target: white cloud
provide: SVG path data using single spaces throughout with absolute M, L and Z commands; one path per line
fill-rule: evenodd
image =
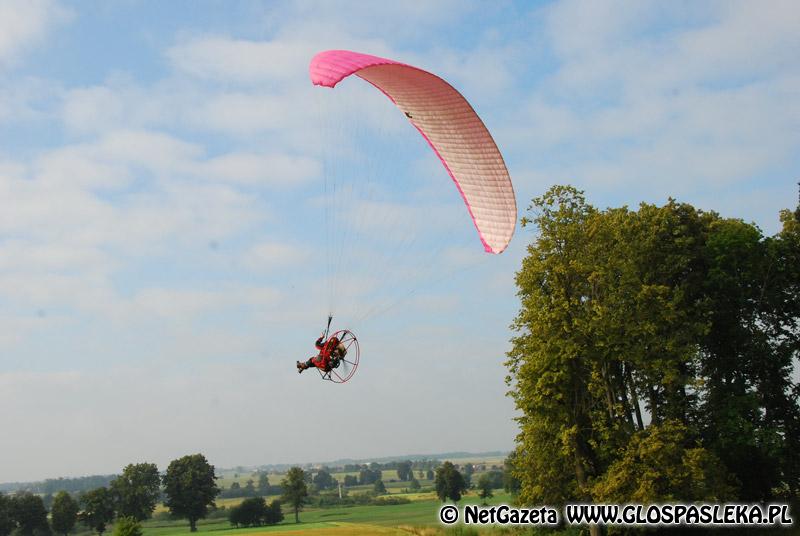
M 68 270 L 87 270 L 91 268 L 102 271 L 101 267 L 108 268 L 109 260 L 98 248 L 84 246 L 62 242 L 54 242 L 45 244 L 28 242 L 20 240 L 8 240 L 0 243 L 0 273 L 5 271 L 26 272 L 56 272 Z
M 10 357 L 13 349 L 26 342 L 36 331 L 42 324 L 42 318 L 35 316 L 32 311 L 27 311 L 25 315 L 17 311 L 12 314 L 4 314 L 0 315 L 0 350 L 6 352 L 6 356 Z
M 253 197 L 223 184 L 206 184 L 189 181 L 173 181 L 154 191 L 130 195 L 128 200 L 116 213 L 118 220 L 112 224 L 117 243 L 125 252 L 125 244 L 149 247 L 152 254 L 165 247 L 167 251 L 175 248 L 175 241 L 182 245 L 193 244 L 205 244 L 222 239 L 266 218 L 265 209 L 257 205 Z
M 43 123 L 51 120 L 50 116 L 49 107 L 53 97 L 58 95 L 60 88 L 44 80 L 30 77 L 5 80 L 0 87 L 0 121 L 7 124 L 41 121 Z
M 222 180 L 248 185 L 268 185 L 272 186 L 293 185 L 305 182 L 320 175 L 321 171 L 319 163 L 311 158 L 281 154 L 228 153 L 208 160 L 200 165 L 199 174 L 211 179 Z
M 272 306 L 276 303 L 280 293 L 272 289 L 256 287 L 254 288 L 238 286 L 219 290 L 182 290 L 167 288 L 146 288 L 137 293 L 132 302 L 133 307 L 144 315 L 157 315 L 165 319 L 172 320 L 180 319 L 184 322 L 204 313 L 213 312 L 220 313 L 226 309 L 239 307 L 243 305 Z
M 64 98 L 63 118 L 66 125 L 75 130 L 94 130 L 108 128 L 124 114 L 129 113 L 123 101 L 117 93 L 109 87 L 101 86 L 74 89 L 67 92 Z
M 280 36 L 298 36 L 317 45 L 317 50 L 328 48 L 346 48 L 366 51 L 379 56 L 383 52 L 375 47 L 367 46 L 371 37 L 373 41 L 393 39 L 399 41 L 418 41 L 422 35 L 436 34 L 444 29 L 460 30 L 460 19 L 481 9 L 481 4 L 471 1 L 443 0 L 435 2 L 416 0 L 401 2 L 362 2 L 355 0 L 346 0 L 334 3 L 324 3 L 302 0 L 292 3 L 287 12 L 275 11 L 272 16 L 280 19 L 273 22 L 280 24 Z M 366 46 L 358 47 L 352 43 L 361 43 Z
M 108 158 L 122 161 L 132 165 L 140 166 L 153 173 L 167 175 L 185 172 L 190 162 L 199 158 L 204 152 L 203 148 L 160 132 L 136 131 L 119 131 L 110 133 L 103 139 L 98 148 L 98 153 L 104 155 Z
M 633 2 L 626 6 L 611 2 L 594 2 L 590 5 L 569 1 L 556 4 L 550 9 L 549 32 L 555 50 L 563 61 L 555 77 L 553 90 L 588 97 L 603 95 L 608 91 L 624 97 L 636 92 L 658 95 L 705 83 L 741 83 L 762 76 L 784 73 L 796 60 L 800 39 L 795 29 L 800 22 L 800 10 L 794 2 L 777 0 L 757 5 L 747 2 L 729 2 L 713 6 L 709 4 L 686 5 Z M 658 31 L 658 25 L 671 25 L 668 31 Z
M 19 59 L 19 55 L 29 47 L 43 40 L 52 26 L 56 23 L 67 21 L 72 14 L 53 0 L 4 0 L 0 5 L 0 66 L 14 63 Z
M 788 163 L 795 153 L 800 125 L 800 106 L 792 95 L 800 91 L 800 57 L 790 51 L 800 50 L 800 34 L 792 29 L 800 25 L 800 11 L 795 3 L 778 1 L 756 6 L 746 2 L 682 6 L 635 2 L 629 5 L 565 1 L 547 9 L 548 34 L 560 64 L 553 74 L 540 81 L 534 94 L 522 105 L 522 113 L 501 127 L 499 137 L 512 152 L 526 152 L 525 160 L 537 169 L 531 176 L 547 177 L 543 185 L 523 184 L 521 188 L 541 192 L 552 182 L 574 182 L 618 203 L 678 195 L 690 202 L 715 191 L 718 198 L 728 189 Z M 780 199 L 772 199 L 773 211 Z
M 256 271 L 270 270 L 276 268 L 294 267 L 299 268 L 301 264 L 309 261 L 312 257 L 312 252 L 295 244 L 282 243 L 276 242 L 263 242 L 253 246 L 244 254 L 244 264 L 248 269 Z
M 80 186 L 90 188 L 109 188 L 126 186 L 132 179 L 131 170 L 122 163 L 106 157 L 98 146 L 77 145 L 57 149 L 42 156 L 36 163 L 36 176 L 53 186 L 61 185 L 73 188 Z
M 26 272 L 13 272 L 0 274 L 0 289 L 5 299 L 17 305 L 17 310 L 30 312 L 40 310 L 45 311 L 66 310 L 71 313 L 82 312 L 96 312 L 107 311 L 116 298 L 102 272 L 102 266 L 90 266 L 91 272 L 67 273 L 34 271 Z
M 88 240 L 93 243 L 105 236 L 107 227 L 113 221 L 114 211 L 112 207 L 89 193 L 70 186 L 47 186 L 43 182 L 9 176 L 0 176 L 0 197 L 5 203 L 0 215 L 0 232 L 18 236 L 31 236 L 54 241 L 64 239 L 70 242 Z
M 548 33 L 551 45 L 560 56 L 567 58 L 586 56 L 599 56 L 610 47 L 627 44 L 626 40 L 630 38 L 633 29 L 651 21 L 662 13 L 655 2 L 629 0 L 621 2 L 606 0 L 585 3 L 578 0 L 565 0 L 551 4 L 547 11 Z
M 176 45 L 167 50 L 167 55 L 175 68 L 190 75 L 214 80 L 244 83 L 273 82 L 290 78 L 297 78 L 305 72 L 305 66 L 315 51 L 312 45 L 303 42 L 269 41 L 254 41 L 216 37 L 208 37 L 193 40 Z
M 72 88 L 63 92 L 61 100 L 61 120 L 70 132 L 82 134 L 93 133 L 101 134 L 109 131 L 120 130 L 140 130 L 148 128 L 174 128 L 187 122 L 186 118 L 192 116 L 197 108 L 207 98 L 208 94 L 195 84 L 183 79 L 167 78 L 149 85 L 143 84 L 129 75 L 117 74 L 108 77 L 104 84 Z
M 677 76 L 693 75 L 700 78 L 711 79 L 719 76 L 738 75 L 750 78 L 767 74 L 783 72 L 788 65 L 796 64 L 800 45 L 800 32 L 796 31 L 800 24 L 800 6 L 794 0 L 770 0 L 756 4 L 742 0 L 720 3 L 721 15 L 718 22 L 680 35 L 677 42 L 683 61 L 679 72 L 677 66 L 672 72 Z
M 292 113 L 292 108 L 286 105 L 293 99 L 273 94 L 236 92 L 232 93 L 214 94 L 199 108 L 191 119 L 199 126 L 206 128 L 212 128 L 236 135 L 249 135 L 254 133 L 284 129 L 297 121 L 297 117 Z

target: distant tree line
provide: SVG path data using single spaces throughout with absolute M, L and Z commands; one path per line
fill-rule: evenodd
M 409 482 L 408 490 L 420 490 L 419 480 L 415 476 L 415 462 L 420 478 L 437 479 L 437 493 L 442 497 L 458 500 L 461 493 L 469 487 L 469 476 L 475 468 L 470 464 L 463 465 L 464 476 L 452 463 L 400 461 L 382 465 L 377 463 L 357 465 L 359 475 L 345 475 L 344 486 L 373 486 L 369 491 L 349 495 L 346 489 L 339 490 L 339 484 L 329 467 L 322 467 L 314 472 L 292 466 L 280 484 L 271 484 L 267 473 L 259 471 L 243 486 L 236 482 L 227 490 L 220 490 L 216 483 L 215 470 L 201 453 L 173 460 L 162 475 L 153 463 L 130 464 L 108 481 L 107 485 L 71 493 L 65 490 L 42 496 L 24 490 L 12 495 L 0 495 L 0 536 L 35 536 L 68 535 L 80 524 L 102 536 L 113 523 L 114 536 L 141 536 L 141 522 L 152 517 L 157 504 L 162 500 L 172 516 L 188 520 L 191 532 L 197 531 L 197 522 L 206 517 L 216 508 L 214 499 L 218 496 L 246 497 L 244 501 L 226 512 L 233 527 L 251 527 L 278 523 L 283 520 L 282 505 L 292 509 L 297 523 L 300 512 L 307 503 L 322 507 L 337 505 L 381 505 L 404 504 L 409 499 L 388 495 L 383 479 L 383 469 L 391 465 L 399 480 Z M 504 474 L 498 471 L 489 484 L 490 490 L 502 486 Z M 280 495 L 281 499 L 266 503 L 264 495 Z M 71 479 L 53 479 L 48 481 L 69 483 Z
M 223 498 L 258 497 L 272 495 L 280 495 L 283 491 L 280 485 L 272 485 L 269 481 L 267 473 L 263 472 L 256 473 L 257 482 L 250 478 L 243 487 L 239 482 L 235 481 L 226 489 L 221 488 L 219 496 Z
M 343 472 L 359 472 L 364 469 L 387 471 L 401 471 L 406 472 L 408 467 L 414 471 L 420 471 L 435 470 L 442 462 L 439 460 L 396 460 L 383 463 L 376 462 L 372 462 L 368 464 L 345 464 L 342 468 Z M 408 480 L 401 477 L 400 480 Z
M 188 520 L 192 531 L 196 531 L 196 522 L 207 515 L 219 491 L 215 481 L 214 467 L 199 453 L 178 459 L 170 463 L 165 474 L 160 475 L 155 464 L 147 463 L 131 464 L 124 468 L 121 474 L 111 479 L 106 486 L 101 486 L 75 493 L 60 490 L 52 499 L 50 506 L 50 521 L 43 497 L 24 490 L 13 495 L 0 495 L 0 536 L 46 536 L 53 533 L 67 535 L 80 523 L 100 536 L 115 519 L 115 536 L 140 536 L 140 522 L 151 517 L 156 505 L 163 494 L 165 504 L 174 516 Z
M 71 478 L 62 478 L 48 479 L 38 482 L 0 484 L 0 491 L 10 492 L 13 491 L 28 491 L 35 494 L 49 495 L 53 495 L 61 491 L 65 491 L 69 493 L 75 494 L 101 487 L 106 487 L 118 475 L 95 475 L 90 476 Z

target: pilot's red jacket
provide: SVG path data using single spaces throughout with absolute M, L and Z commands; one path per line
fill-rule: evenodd
M 318 356 L 314 357 L 310 360 L 314 366 L 323 370 L 327 370 L 329 367 L 332 352 L 340 342 L 336 337 L 331 337 L 328 341 L 323 342 L 324 337 L 321 337 L 316 340 L 315 345 L 316 349 L 319 350 Z

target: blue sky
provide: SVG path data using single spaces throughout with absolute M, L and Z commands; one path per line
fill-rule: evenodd
M 0 481 L 114 472 L 133 461 L 153 461 L 163 467 L 173 458 L 200 450 L 219 466 L 294 462 L 458 450 L 510 449 L 515 433 L 513 404 L 505 396 L 503 359 L 517 308 L 512 277 L 533 234 L 519 230 L 506 253 L 486 257 L 445 171 L 414 131 L 384 97 L 356 79 L 328 93 L 308 83 L 307 64 L 314 52 L 338 47 L 389 57 L 439 73 L 463 93 L 485 121 L 506 158 L 521 209 L 554 183 L 574 183 L 599 207 L 666 201 L 669 196 L 756 223 L 768 234 L 778 230 L 777 210 L 795 206 L 800 164 L 800 9 L 795 2 L 336 2 L 78 2 L 0 0 L 0 407 Z M 330 306 L 327 290 L 333 278 L 341 284 L 335 301 L 338 325 L 356 328 L 363 345 L 362 367 L 352 383 L 337 387 L 294 372 L 294 361 L 308 356 Z M 345 249 L 325 244 L 325 204 L 335 203 L 338 229 L 352 228 Z M 326 178 L 336 177 L 344 188 L 336 200 L 322 194 Z M 326 259 L 343 250 L 341 267 L 330 277 Z

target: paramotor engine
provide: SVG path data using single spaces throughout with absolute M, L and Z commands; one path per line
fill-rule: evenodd
M 326 341 L 326 345 L 332 345 L 333 347 L 329 349 L 330 353 L 330 360 L 328 370 L 317 368 L 322 379 L 331 381 L 334 383 L 345 383 L 353 377 L 358 366 L 360 358 L 360 349 L 358 341 L 355 335 L 350 330 L 341 330 L 336 332 Z

